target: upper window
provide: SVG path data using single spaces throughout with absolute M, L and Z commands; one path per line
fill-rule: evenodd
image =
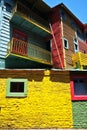
M 85 41 L 85 39 L 84 34 L 81 30 L 77 29 L 77 35 L 80 40 Z
M 27 96 L 27 79 L 8 79 L 7 81 L 7 85 L 6 96 L 9 97 L 23 97 Z
M 87 32 L 85 32 L 85 37 L 87 40 Z
M 66 18 L 65 12 L 61 11 L 60 14 L 60 15 L 62 19 L 63 20 L 67 19 Z
M 59 9 L 60 13 L 60 16 L 62 20 L 66 20 L 67 18 L 66 17 L 66 13 L 63 9 Z
M 64 38 L 64 47 L 65 49 L 69 49 L 68 40 Z
M 72 100 L 87 100 L 87 77 L 74 77 L 72 78 L 71 79 L 71 83 L 70 81 L 71 88 Z
M 71 23 L 72 26 L 75 30 L 77 27 L 77 26 L 75 22 L 75 21 L 72 20 Z
M 78 42 L 76 38 L 74 40 L 74 48 L 75 52 L 78 52 L 79 51 L 78 46 Z

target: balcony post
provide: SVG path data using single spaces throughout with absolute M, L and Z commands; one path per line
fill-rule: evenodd
M 79 57 L 79 67 L 82 71 L 83 69 L 82 60 L 81 56 L 81 52 L 78 53 Z

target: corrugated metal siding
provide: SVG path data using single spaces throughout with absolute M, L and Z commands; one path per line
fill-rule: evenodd
M 5 8 L 5 6 L 4 6 L 3 10 L 1 6 L 1 19 L 0 32 L 0 58 L 5 58 L 5 57 L 7 53 L 7 49 L 8 43 L 10 39 L 10 24 L 9 20 L 11 16 L 11 13 L 7 12 Z

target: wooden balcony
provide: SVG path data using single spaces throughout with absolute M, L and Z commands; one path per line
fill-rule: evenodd
M 77 52 L 79 53 L 73 54 L 72 59 L 74 68 L 77 68 L 82 69 L 87 68 L 87 54 L 81 52 Z
M 13 10 L 11 21 L 15 23 L 23 28 L 23 27 L 28 29 L 29 30 L 33 31 L 33 32 L 37 33 L 42 36 L 47 36 L 51 34 L 50 28 L 49 27 L 49 23 L 44 19 L 35 13 L 33 12 L 27 7 L 21 3 L 19 2 L 17 2 L 16 5 Z
M 9 42 L 8 52 L 8 56 L 7 54 L 6 58 L 9 57 L 13 57 L 11 56 L 15 57 L 19 57 L 23 59 L 34 61 L 38 62 L 43 64 L 52 65 L 51 62 L 51 52 L 48 51 L 39 47 L 23 41 L 15 38 L 11 38 L 13 39 Z

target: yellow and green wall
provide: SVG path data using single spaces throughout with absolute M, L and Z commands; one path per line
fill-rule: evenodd
M 72 102 L 71 98 L 70 81 L 70 72 L 68 71 L 58 71 L 50 70 L 52 71 L 46 70 L 0 70 L 0 128 L 4 129 L 5 128 L 54 128 L 73 128 L 77 127 L 82 128 L 83 126 L 87 127 L 87 121 L 85 121 L 87 118 L 87 112 L 86 107 L 87 109 L 87 103 L 86 101 L 82 102 Z M 9 78 L 16 79 L 18 78 L 23 79 L 27 79 L 28 81 L 27 97 L 6 97 L 6 93 L 7 81 Z M 82 124 L 85 123 L 84 125 Z

